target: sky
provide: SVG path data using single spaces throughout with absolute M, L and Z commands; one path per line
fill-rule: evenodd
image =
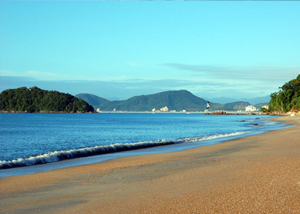
M 171 90 L 187 90 L 202 98 L 211 99 L 220 97 L 237 98 L 250 98 L 267 96 L 276 91 L 286 82 L 297 77 L 300 72 L 300 1 L 199 1 L 195 2 L 177 1 L 0 1 L 0 91 L 21 87 L 37 87 L 47 90 L 54 90 L 75 95 L 81 93 L 90 93 L 104 98 L 124 100 L 134 96 L 151 94 Z

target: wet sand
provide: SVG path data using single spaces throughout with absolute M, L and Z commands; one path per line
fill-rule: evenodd
M 215 145 L 208 146 L 172 153 L 127 157 L 89 165 L 73 167 L 28 175 L 1 178 L 0 183 L 0 213 L 141 213 L 300 213 L 300 117 L 284 116 L 273 120 L 293 125 L 293 127 L 238 139 Z

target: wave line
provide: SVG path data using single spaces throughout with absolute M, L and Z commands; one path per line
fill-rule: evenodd
M 240 135 L 247 133 L 245 132 L 234 132 L 236 133 L 222 134 L 214 135 L 202 137 L 191 137 L 174 140 L 162 140 L 142 142 L 130 143 L 120 143 L 108 145 L 91 147 L 82 148 L 69 150 L 65 150 L 49 152 L 48 153 L 30 157 L 28 158 L 20 158 L 9 161 L 0 161 L 0 169 L 6 169 L 10 168 L 28 166 L 42 164 L 60 161 L 70 159 L 84 157 L 98 155 L 131 150 L 161 146 L 181 143 L 200 142 L 198 141 L 210 140 Z

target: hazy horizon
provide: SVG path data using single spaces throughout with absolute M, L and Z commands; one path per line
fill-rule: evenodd
M 205 100 L 215 103 L 226 104 L 226 103 L 242 101 L 246 102 L 250 102 L 252 104 L 266 103 L 269 102 L 270 98 L 270 96 L 259 97 L 247 98 L 248 97 L 240 98 L 235 98 L 221 97 L 209 98 L 209 99 L 204 96 L 200 96 L 193 94 L 196 96 Z M 106 99 L 110 101 L 123 101 L 131 98 L 135 96 L 133 96 L 126 99 L 120 99 L 117 97 L 102 97 L 98 96 L 98 97 Z M 96 94 L 88 93 L 82 93 L 74 95 L 76 96 L 82 94 L 88 94 L 97 96 Z M 137 96 L 141 96 L 154 95 L 152 94 L 144 94 L 140 95 L 134 95 Z M 161 91 L 163 92 L 158 92 L 160 93 L 167 92 L 169 91 Z M 181 89 L 184 90 L 186 89 Z M 173 90 L 168 90 L 171 91 Z M 158 93 L 153 93 L 156 94 Z
M 21 87 L 37 87 L 47 90 L 54 90 L 75 95 L 81 93 L 89 93 L 105 98 L 116 98 L 123 100 L 135 96 L 152 94 L 172 90 L 187 90 L 197 96 L 210 100 L 223 97 L 232 99 L 265 97 L 276 91 L 286 82 L 295 78 L 300 72 L 300 29 L 300 1 L 270 1 L 264 2 L 242 1 L 156 2 L 62 1 L 0 1 L 0 91 Z

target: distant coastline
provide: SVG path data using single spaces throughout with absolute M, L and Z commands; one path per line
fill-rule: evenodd
M 198 97 L 186 90 L 180 90 L 176 91 L 166 91 L 154 94 L 146 95 L 135 96 L 130 98 L 126 100 L 110 101 L 101 97 L 91 94 L 79 94 L 74 96 L 85 101 L 94 107 L 95 111 L 150 111 L 154 112 L 171 111 L 184 111 L 188 112 L 203 111 L 207 109 L 207 104 L 208 100 Z M 210 102 L 210 110 L 237 111 L 247 109 L 245 108 L 252 105 L 248 102 L 239 101 L 223 104 Z M 265 105 L 268 105 L 267 101 L 266 103 L 255 104 L 255 108 L 259 110 Z
M 0 110 L 0 113 L 96 113 L 98 112 L 93 112 L 89 111 L 91 112 L 79 111 L 74 112 L 62 111 L 44 111 L 36 112 L 20 111 L 10 111 Z
M 10 111 L 0 110 L 0 113 L 29 113 L 40 114 L 38 113 L 45 114 L 50 114 L 54 113 L 61 114 L 65 113 L 69 114 L 80 113 L 91 113 L 95 114 L 108 113 L 122 114 L 133 113 L 140 113 L 159 114 L 197 114 L 216 115 L 279 115 L 277 114 L 267 114 L 262 112 L 256 111 L 258 112 L 235 111 L 226 111 L 226 112 L 221 110 L 213 111 L 205 112 L 207 111 L 190 111 L 186 112 L 180 111 L 157 112 L 145 111 L 109 111 L 91 112 L 78 111 L 74 112 L 62 111 L 42 111 L 38 112 L 18 111 Z
M 173 112 L 175 111 L 169 112 L 161 112 L 141 111 L 112 111 L 88 112 L 78 111 L 74 112 L 60 111 L 43 111 L 37 112 L 17 111 L 8 111 L 0 110 L 0 113 L 20 113 L 41 114 L 81 114 L 85 113 L 98 114 L 108 113 L 117 114 L 138 113 L 159 114 L 195 114 L 216 115 L 268 115 L 272 116 L 285 115 L 289 115 L 290 113 L 291 112 L 286 113 L 276 112 L 271 113 L 269 112 L 262 112 L 256 111 L 256 112 L 236 111 L 226 111 L 219 110 L 207 112 L 203 111 L 195 111 L 185 112 L 179 111 Z

